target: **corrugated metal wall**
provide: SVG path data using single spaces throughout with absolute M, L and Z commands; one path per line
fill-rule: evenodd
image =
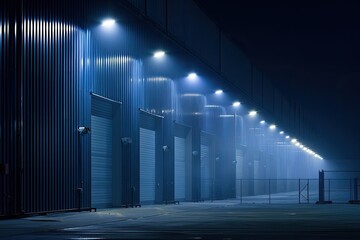
M 263 106 L 263 73 L 254 66 L 252 68 L 252 97 L 256 104 L 260 106 Z
M 17 7 L 18 1 L 5 0 L 0 2 L 0 74 L 1 78 L 0 87 L 0 163 L 1 168 L 0 173 L 0 214 L 10 214 L 21 211 L 20 200 L 21 196 L 20 189 L 20 182 L 17 177 L 20 176 L 21 154 L 20 141 L 21 143 L 21 120 L 20 122 L 21 111 L 19 102 L 21 93 L 21 75 L 16 71 L 19 65 L 21 52 L 16 49 L 20 43 L 19 37 L 15 37 L 20 32 L 18 27 L 15 30 L 15 22 L 21 20 Z
M 168 0 L 146 0 L 146 14 L 156 25 L 165 30 L 167 30 L 167 8 Z
M 251 89 L 252 83 L 252 67 L 250 62 L 243 53 L 236 45 L 223 35 L 221 37 L 221 72 L 232 84 L 238 88 L 241 93 L 238 95 L 244 95 L 249 98 L 252 94 Z
M 133 7 L 161 30 L 165 34 L 169 36 L 197 57 L 225 79 L 230 82 L 230 85 L 236 86 L 243 97 L 254 102 L 258 109 L 263 109 L 276 120 L 284 126 L 295 127 L 294 119 L 289 122 L 285 119 L 278 116 L 278 111 L 281 107 L 279 99 L 271 95 L 274 88 L 271 82 L 262 72 L 252 65 L 248 59 L 237 45 L 221 32 L 219 28 L 201 11 L 194 1 L 190 0 L 122 0 Z M 263 78 L 269 82 L 263 84 Z M 296 121 L 303 121 L 299 119 Z
M 158 139 L 156 153 L 159 157 L 157 172 L 159 187 L 156 200 L 160 202 L 174 200 L 174 120 L 192 127 L 191 142 L 192 164 L 191 168 L 192 192 L 188 194 L 194 200 L 200 200 L 200 134 L 203 129 L 215 135 L 223 144 L 218 144 L 214 152 L 218 162 L 227 161 L 215 174 L 218 178 L 234 176 L 226 180 L 217 182 L 218 197 L 234 196 L 235 172 L 232 164 L 235 159 L 235 141 L 244 145 L 252 145 L 242 121 L 237 122 L 240 131 L 234 132 L 234 121 L 219 119 L 221 115 L 234 112 L 218 105 L 210 105 L 209 96 L 204 95 L 203 91 L 212 91 L 212 87 L 196 89 L 189 85 L 185 89 L 183 76 L 188 69 L 184 66 L 191 65 L 195 62 L 186 61 L 193 58 L 183 52 L 191 52 L 205 62 L 212 73 L 217 72 L 236 85 L 242 94 L 257 100 L 270 112 L 274 112 L 274 104 L 279 105 L 279 98 L 274 92 L 273 87 L 260 71 L 253 67 L 244 54 L 230 41 L 220 33 L 192 1 L 131 1 L 131 5 L 157 22 L 169 32 L 167 36 L 175 39 L 176 43 L 171 43 L 141 21 L 125 11 L 120 1 L 85 1 L 5 0 L 0 3 L 0 73 L 1 77 L 0 94 L 0 168 L 0 215 L 71 209 L 78 207 L 79 195 L 78 189 L 82 189 L 81 208 L 91 207 L 91 170 L 90 135 L 80 135 L 77 130 L 79 126 L 91 127 L 91 93 L 107 98 L 111 101 L 122 102 L 113 124 L 120 136 L 112 141 L 122 160 L 113 165 L 122 173 L 112 179 L 121 178 L 121 194 L 116 193 L 116 206 L 137 203 L 139 199 L 139 110 L 163 116 L 161 135 Z M 282 101 L 281 115 L 287 117 L 292 127 L 301 125 L 295 119 L 302 115 L 293 104 Z M 167 57 L 167 63 L 154 61 L 150 54 L 160 46 L 181 54 Z M 119 20 L 112 32 L 100 27 L 100 20 L 109 11 Z M 77 14 L 81 8 L 87 17 Z M 251 164 L 250 154 L 246 152 L 245 156 Z M 228 138 L 233 140 L 231 144 L 225 144 Z M 228 189 L 222 190 L 223 184 L 228 184 Z M 249 165 L 248 171 L 253 172 L 253 166 Z M 186 50 L 179 48 L 178 44 L 185 46 Z M 272 146 L 265 144 L 270 152 Z M 182 14 L 181 10 L 192 14 Z M 165 13 L 166 17 L 158 15 Z M 201 28 L 202 24 L 208 27 Z M 156 8 L 158 2 L 160 9 Z
M 274 111 L 274 89 L 272 85 L 270 80 L 268 78 L 264 78 L 263 81 L 263 90 L 264 88 L 263 95 L 264 109 L 271 113 L 275 112 Z
M 220 44 L 219 43 L 220 39 L 219 30 L 205 15 L 193 1 L 184 0 L 184 1 L 174 0 L 176 1 L 167 1 L 168 6 L 167 10 L 168 31 L 170 35 L 172 35 L 186 46 L 190 48 L 194 53 L 215 69 L 219 70 L 220 58 L 219 54 L 220 50 Z
M 88 102 L 90 96 L 88 95 L 89 83 L 85 77 L 84 64 L 87 34 L 78 27 L 74 10 L 69 10 L 63 2 L 55 1 L 23 1 L 23 7 L 22 22 L 17 24 L 23 29 L 22 33 L 21 64 L 22 101 L 21 105 L 22 139 L 22 202 L 22 212 L 34 212 L 64 209 L 71 209 L 77 207 L 77 188 L 83 187 L 85 193 L 89 192 L 89 164 L 83 159 L 89 159 L 89 136 L 80 137 L 77 131 L 78 126 L 90 126 Z M 84 197 L 82 206 L 89 207 L 89 198 Z M 77 9 L 75 4 L 73 9 Z

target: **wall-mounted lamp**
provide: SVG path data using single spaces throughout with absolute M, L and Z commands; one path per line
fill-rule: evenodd
M 169 147 L 166 145 L 165 145 L 162 147 L 164 152 L 168 152 L 169 151 Z
M 77 129 L 80 134 L 81 135 L 85 135 L 89 133 L 90 133 L 90 129 L 91 128 L 82 126 Z
M 161 58 L 165 56 L 165 52 L 163 51 L 156 51 L 153 56 L 156 58 Z
M 223 92 L 223 90 L 219 89 L 215 91 L 216 96 L 217 95 L 221 95 Z
M 125 145 L 131 144 L 132 143 L 132 139 L 129 137 L 125 137 L 121 138 L 122 143 Z
M 193 80 L 195 80 L 197 78 L 197 74 L 193 72 L 188 74 L 188 79 Z
M 254 117 L 257 115 L 257 111 L 253 110 L 249 112 L 249 116 Z
M 109 27 L 115 24 L 117 22 L 113 19 L 106 19 L 102 21 L 102 26 L 105 27 Z
M 236 102 L 233 102 L 232 106 L 234 107 L 238 107 L 242 104 L 238 101 L 234 101 Z

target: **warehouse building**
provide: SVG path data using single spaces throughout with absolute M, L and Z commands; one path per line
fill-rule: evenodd
M 116 207 L 182 201 L 204 201 L 262 194 L 269 188 L 264 183 L 253 179 L 313 178 L 324 164 L 321 157 L 298 139 L 308 135 L 301 109 L 289 99 L 282 96 L 264 73 L 252 64 L 240 48 L 235 44 L 191 0 L 127 0 L 86 1 L 6 0 L 1 2 L 0 15 L 0 113 L 0 215 L 13 215 L 64 210 Z M 294 187 L 286 182 L 275 182 L 271 187 L 274 192 L 292 191 Z

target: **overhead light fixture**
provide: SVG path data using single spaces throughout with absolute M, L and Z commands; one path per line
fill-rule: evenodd
M 197 78 L 197 74 L 195 73 L 190 73 L 189 75 L 188 73 L 188 78 L 192 80 L 196 79 Z
M 105 27 L 109 27 L 115 24 L 117 22 L 113 19 L 106 19 L 102 21 L 102 26 Z
M 280 131 L 280 134 L 283 135 L 284 133 L 284 131 Z
M 270 131 L 271 130 L 275 130 L 276 129 L 276 125 L 273 124 L 269 126 Z
M 297 139 L 293 138 L 291 141 L 292 143 L 296 143 L 297 141 Z
M 288 139 L 291 137 L 287 135 L 285 138 Z
M 165 56 L 165 52 L 163 51 L 157 51 L 154 53 L 154 57 L 157 58 L 161 58 Z
M 237 107 L 241 105 L 242 104 L 238 101 L 234 101 L 236 102 L 233 102 L 232 106 L 235 107 Z
M 221 95 L 223 92 L 223 90 L 219 89 L 215 91 L 216 96 L 217 95 Z
M 257 111 L 253 110 L 249 112 L 249 116 L 254 117 L 257 115 Z
M 263 121 L 260 121 L 260 124 L 265 124 L 265 120 L 261 120 Z

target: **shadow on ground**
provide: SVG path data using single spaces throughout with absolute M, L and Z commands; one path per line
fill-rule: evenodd
M 0 239 L 6 239 L 220 239 L 224 240 L 237 239 L 339 239 L 360 239 L 360 206 L 345 204 L 322 205 L 308 204 L 241 204 L 237 201 L 215 201 L 211 203 L 182 203 L 178 205 L 154 205 L 131 209 L 106 209 L 94 212 L 51 214 L 20 219 L 0 221 Z

